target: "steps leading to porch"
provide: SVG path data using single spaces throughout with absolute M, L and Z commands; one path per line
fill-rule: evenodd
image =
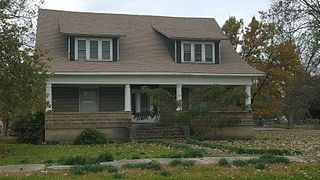
M 135 140 L 145 140 L 164 139 L 171 139 L 169 140 L 178 139 L 184 139 L 185 137 L 185 132 L 184 127 L 178 126 L 165 127 L 159 126 L 152 128 L 152 125 L 139 125 L 135 127 L 135 132 L 133 138 Z

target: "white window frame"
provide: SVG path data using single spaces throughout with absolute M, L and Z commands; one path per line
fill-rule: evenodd
M 186 63 L 204 63 L 215 64 L 215 42 L 207 42 L 189 41 L 182 41 L 181 44 L 181 62 Z M 191 61 L 184 61 L 184 44 L 191 44 Z M 212 62 L 206 62 L 206 60 L 205 54 L 206 56 L 205 49 L 205 45 L 208 44 L 212 45 Z M 195 61 L 195 44 L 201 44 L 201 48 L 202 56 L 201 62 L 199 61 Z
M 112 39 L 108 38 L 88 38 L 76 37 L 75 40 L 75 60 L 79 60 L 78 55 L 78 41 L 81 40 L 85 40 L 86 42 L 86 60 L 89 61 L 113 61 L 113 43 Z M 90 59 L 90 41 L 98 41 L 98 59 Z M 102 59 L 102 41 L 109 41 L 110 45 L 110 59 Z
M 86 90 L 96 90 L 96 95 L 97 103 L 96 101 L 97 108 L 97 112 L 100 112 L 100 94 L 99 92 L 100 88 L 98 87 L 88 87 L 82 86 L 84 87 L 79 87 L 78 90 L 78 95 L 79 93 L 78 100 L 79 104 L 78 111 L 80 112 L 84 112 L 82 111 L 81 110 L 81 91 Z

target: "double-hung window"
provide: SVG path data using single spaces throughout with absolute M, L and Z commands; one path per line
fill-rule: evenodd
M 83 60 L 86 59 L 86 40 L 78 40 L 78 47 L 77 45 L 78 49 L 77 54 L 78 54 L 78 58 L 79 60 Z
M 184 53 L 183 51 L 184 57 L 184 61 L 189 62 L 191 61 L 191 44 L 184 44 Z
M 214 48 L 214 42 L 182 42 L 181 54 L 182 58 L 182 62 L 186 62 L 203 63 L 215 63 Z
M 78 60 L 97 60 L 108 61 L 112 61 L 113 54 L 112 53 L 112 40 L 110 39 L 90 38 L 75 38 L 75 59 Z

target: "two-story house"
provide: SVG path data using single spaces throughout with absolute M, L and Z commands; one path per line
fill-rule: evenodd
M 131 128 L 133 124 L 139 123 L 131 115 L 152 108 L 148 97 L 141 93 L 141 86 L 147 86 L 162 87 L 173 93 L 177 101 L 182 103 L 182 107 L 173 108 L 175 110 L 188 110 L 189 91 L 193 87 L 211 85 L 215 84 L 233 86 L 243 86 L 248 96 L 245 103 L 250 107 L 251 99 L 250 95 L 252 80 L 265 74 L 248 65 L 235 51 L 215 20 L 211 18 L 194 18 L 136 15 L 95 13 L 61 11 L 41 9 L 38 16 L 37 44 L 46 47 L 53 59 L 49 64 L 51 75 L 47 82 L 46 88 L 48 104 L 45 126 L 46 140 L 55 140 L 63 142 L 70 142 L 86 128 L 95 128 L 106 134 L 112 140 L 128 140 L 131 136 Z M 152 119 L 146 119 L 143 123 L 152 122 Z

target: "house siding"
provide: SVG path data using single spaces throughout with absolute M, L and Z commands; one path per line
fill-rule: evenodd
M 79 88 L 77 87 L 53 87 L 52 90 L 52 101 L 53 111 L 60 112 L 79 112 Z

